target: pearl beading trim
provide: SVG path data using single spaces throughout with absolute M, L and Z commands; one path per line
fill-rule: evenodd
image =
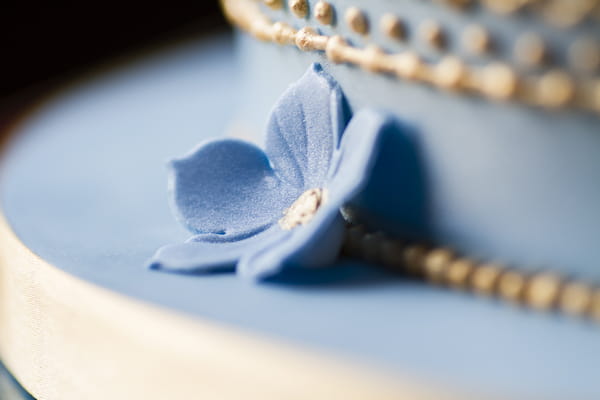
M 577 25 L 587 20 L 600 20 L 600 0 L 431 0 L 439 2 L 458 10 L 466 11 L 470 8 L 478 7 L 482 6 L 493 13 L 500 15 L 507 16 L 522 12 L 528 12 L 532 15 L 540 17 L 546 22 L 554 26 L 565 28 L 569 28 Z M 273 9 L 280 9 L 284 0 L 263 0 L 263 2 Z M 289 1 L 297 7 L 302 6 L 306 6 L 308 0 L 291 0 Z
M 408 81 L 417 82 L 448 91 L 480 96 L 487 99 L 504 101 L 513 100 L 524 104 L 552 109 L 570 107 L 600 113 L 600 77 L 577 78 L 559 69 L 551 70 L 540 75 L 520 75 L 511 67 L 501 62 L 493 62 L 486 65 L 468 65 L 465 61 L 454 55 L 448 55 L 435 63 L 428 63 L 411 50 L 391 54 L 374 45 L 358 48 L 349 44 L 339 35 L 332 36 L 320 35 L 314 28 L 307 27 L 296 29 L 282 22 L 272 22 L 260 9 L 255 0 L 220 0 L 225 14 L 231 22 L 260 40 L 285 45 L 295 46 L 302 51 L 323 51 L 328 59 L 334 63 L 344 63 L 357 66 L 367 71 L 384 74 Z
M 458 256 L 452 249 L 441 247 L 432 247 L 424 244 L 407 242 L 391 238 L 380 232 L 369 232 L 361 225 L 352 225 L 347 228 L 342 254 L 347 256 L 360 258 L 370 263 L 379 264 L 387 268 L 419 279 L 423 279 L 433 284 L 467 292 L 481 296 L 497 298 L 516 305 L 541 311 L 555 311 L 574 316 L 581 317 L 600 323 L 600 288 L 583 282 L 566 279 L 553 272 L 541 272 L 530 274 L 495 263 L 478 262 L 470 258 Z
M 600 19 L 600 0 L 440 0 L 451 6 L 463 9 L 476 4 L 481 4 L 489 10 L 497 14 L 504 15 L 510 15 L 518 12 L 527 11 L 540 16 L 546 21 L 553 25 L 561 27 L 569 27 L 574 26 L 588 19 L 596 20 Z

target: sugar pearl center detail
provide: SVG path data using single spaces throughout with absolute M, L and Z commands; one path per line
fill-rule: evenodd
M 306 191 L 301 195 L 298 198 L 288 209 L 283 212 L 284 216 L 278 221 L 281 228 L 285 230 L 290 230 L 300 225 L 304 225 L 311 221 L 319 209 L 327 200 L 327 190 L 320 188 L 314 188 Z

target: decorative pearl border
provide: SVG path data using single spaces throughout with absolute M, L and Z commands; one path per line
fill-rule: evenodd
M 509 15 L 526 10 L 540 16 L 546 21 L 555 26 L 562 27 L 571 27 L 583 22 L 587 19 L 600 19 L 600 0 L 441 0 L 442 2 L 459 9 L 465 9 L 476 4 L 481 4 L 494 13 L 502 15 Z
M 553 49 L 549 47 L 542 36 L 534 32 L 524 32 L 517 39 L 513 46 L 514 57 L 520 67 L 532 70 L 548 66 L 555 57 Z M 569 64 L 575 74 L 591 76 L 600 72 L 600 41 L 588 32 L 575 39 L 568 48 L 566 56 Z M 465 26 L 461 35 L 462 48 L 471 56 L 482 56 L 491 55 L 495 46 L 493 38 L 486 28 L 476 24 Z M 421 22 L 417 29 L 418 37 L 431 48 L 440 51 L 445 51 L 449 41 L 442 26 L 436 20 L 426 20 Z M 387 13 L 379 19 L 379 28 L 389 39 L 399 42 L 407 41 L 409 31 L 407 21 L 391 13 Z M 344 17 L 345 24 L 355 33 L 365 36 L 369 34 L 372 29 L 367 14 L 356 7 L 350 7 L 345 10 Z M 335 8 L 325 0 L 319 0 L 312 6 L 314 19 L 322 25 L 335 25 Z M 288 8 L 297 18 L 306 19 L 310 16 L 309 4 L 308 0 L 288 0 Z M 261 0 L 265 5 L 273 9 L 278 10 L 283 8 L 283 0 Z M 464 8 L 470 0 L 439 0 Z M 579 1 L 586 2 L 591 0 L 573 0 L 576 7 L 582 7 Z M 506 7 L 510 6 L 510 1 L 501 4 Z
M 555 26 L 566 28 L 574 26 L 583 22 L 588 19 L 600 20 L 600 0 L 435 0 L 456 9 L 466 11 L 470 8 L 476 6 L 482 6 L 494 13 L 500 15 L 510 15 L 524 11 L 528 11 L 535 15 L 541 16 L 542 19 Z M 281 8 L 283 0 L 263 0 L 266 4 L 275 9 Z M 294 3 L 306 3 L 308 0 L 289 0 Z
M 496 14 L 508 16 L 523 11 L 528 11 L 535 15 L 541 16 L 542 19 L 554 26 L 565 28 L 573 27 L 589 19 L 594 20 L 600 20 L 600 0 L 436 0 L 454 8 L 465 11 L 470 7 L 477 6 L 482 6 Z
M 226 15 L 231 22 L 260 40 L 286 45 L 294 45 L 303 51 L 324 51 L 328 59 L 335 63 L 346 63 L 374 73 L 380 73 L 396 77 L 404 80 L 418 82 L 452 92 L 476 95 L 493 100 L 514 100 L 524 104 L 549 108 L 571 107 L 600 113 L 600 77 L 577 78 L 560 69 L 556 68 L 539 75 L 520 75 L 510 66 L 500 62 L 492 62 L 485 65 L 468 65 L 465 61 L 454 55 L 446 55 L 438 62 L 428 63 L 415 53 L 409 50 L 392 54 L 386 53 L 376 45 L 369 45 L 364 48 L 353 47 L 340 36 L 319 35 L 313 28 L 305 27 L 298 30 L 282 22 L 272 22 L 260 9 L 255 0 L 221 0 L 222 6 Z M 436 37 L 433 24 L 428 30 Z M 485 37 L 480 37 L 485 44 Z
M 530 274 L 506 267 L 497 263 L 481 263 L 469 258 L 461 257 L 449 248 L 433 247 L 417 243 L 409 243 L 388 237 L 380 232 L 368 232 L 361 226 L 355 225 L 348 228 L 344 242 L 343 253 L 348 256 L 361 258 L 371 263 L 380 264 L 389 269 L 417 278 L 426 280 L 431 283 L 488 297 L 495 297 L 513 304 L 542 311 L 555 311 L 600 322 L 600 288 L 583 282 L 568 280 L 552 272 L 541 272 Z

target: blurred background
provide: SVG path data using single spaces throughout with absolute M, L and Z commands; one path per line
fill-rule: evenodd
M 16 113 L 36 97 L 67 79 L 105 63 L 170 42 L 227 29 L 217 0 L 193 1 L 172 0 L 167 3 L 132 1 L 38 2 L 26 2 L 7 0 L 0 7 L 0 130 L 7 125 Z
M 201 1 L 189 1 L 173 0 L 157 5 L 150 2 L 130 1 L 93 0 L 82 2 L 25 2 L 9 0 L 1 3 L 0 11 L 0 141 L 20 113 L 40 97 L 76 77 L 104 65 L 188 39 L 226 31 L 228 27 L 221 14 L 217 0 Z M 0 400 L 28 400 L 32 399 L 15 381 L 0 362 Z

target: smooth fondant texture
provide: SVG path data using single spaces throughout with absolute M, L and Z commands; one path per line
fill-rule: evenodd
M 366 185 L 377 158 L 382 137 L 393 125 L 387 116 L 366 109 L 353 118 L 346 129 L 350 115 L 338 84 L 316 64 L 312 64 L 301 78 L 287 89 L 272 110 L 266 134 L 266 154 L 251 143 L 229 139 L 204 143 L 186 157 L 172 162 L 169 188 L 174 210 L 182 224 L 198 234 L 187 243 L 160 249 L 151 262 L 150 268 L 169 271 L 202 272 L 229 269 L 239 260 L 237 271 L 240 275 L 256 279 L 275 277 L 282 269 L 329 266 L 337 259 L 344 234 L 344 223 L 340 209 Z M 280 221 L 288 208 L 305 192 L 315 189 L 326 192 L 313 218 L 292 228 L 282 227 Z
M 218 40 L 192 45 L 103 76 L 51 100 L 16 129 L 17 140 L 7 150 L 1 181 L 2 208 L 16 234 L 32 251 L 69 274 L 121 294 L 208 321 L 218 322 L 240 331 L 250 331 L 294 345 L 315 349 L 342 359 L 385 367 L 392 374 L 418 377 L 433 385 L 446 384 L 512 398 L 597 399 L 600 395 L 597 379 L 600 344 L 597 327 L 554 315 L 543 315 L 387 275 L 367 265 L 343 262 L 335 269 L 317 270 L 292 283 L 249 285 L 232 275 L 197 276 L 158 273 L 143 269 L 144 262 L 164 243 L 183 242 L 189 234 L 172 218 L 167 205 L 164 163 L 175 154 L 180 154 L 217 132 L 225 132 L 240 89 L 237 64 L 229 41 Z M 303 73 L 305 66 L 288 81 L 285 73 L 272 71 L 273 87 L 266 87 L 264 95 L 272 105 L 285 87 Z M 286 52 L 279 59 L 291 68 L 296 56 Z M 448 122 L 451 137 L 456 135 Z M 354 98 L 358 89 L 350 87 Z M 412 109 L 410 102 L 402 107 Z

